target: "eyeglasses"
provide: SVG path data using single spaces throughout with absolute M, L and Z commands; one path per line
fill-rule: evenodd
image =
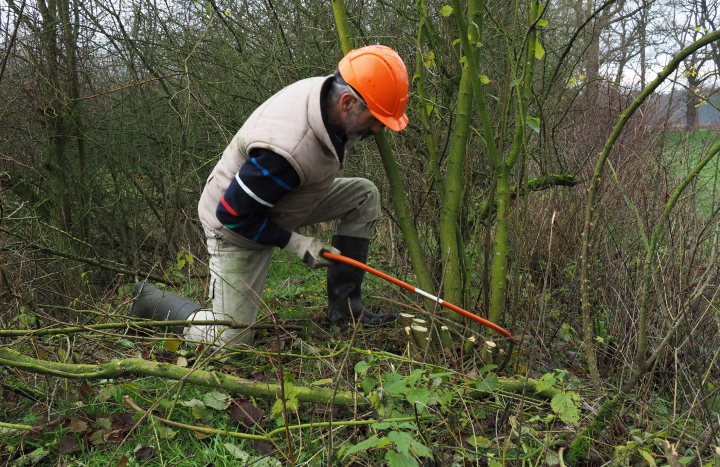
M 359 102 L 367 107 L 367 103 L 366 102 L 360 95 L 352 86 L 348 85 L 348 87 L 351 93 Z

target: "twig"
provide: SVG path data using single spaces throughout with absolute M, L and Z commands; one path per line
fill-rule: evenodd
M 203 433 L 215 435 L 226 435 L 238 438 L 247 439 L 258 441 L 270 441 L 269 436 L 247 434 L 245 433 L 231 432 L 210 428 L 184 424 L 165 419 L 152 414 L 142 409 L 133 402 L 127 394 L 125 397 L 125 402 L 134 410 L 143 414 L 143 416 L 150 416 L 162 423 L 170 426 L 197 431 Z
M 270 316 L 273 321 L 276 333 L 277 354 L 278 368 L 279 373 L 278 376 L 278 380 L 280 392 L 280 399 L 282 404 L 284 425 L 284 429 L 288 443 L 289 459 L 291 465 L 294 466 L 295 464 L 294 454 L 292 446 L 292 441 L 288 426 L 289 419 L 287 413 L 285 388 L 284 379 L 284 374 L 282 364 L 282 356 L 280 342 L 280 330 L 277 318 L 277 313 L 271 313 Z
M 173 73 L 175 74 L 164 75 L 166 76 L 157 77 L 134 83 L 111 90 L 110 90 L 93 95 L 82 98 L 84 99 L 90 99 L 101 96 L 107 94 L 115 92 L 132 87 L 145 84 L 154 81 L 176 76 L 184 75 L 184 73 Z
M 365 308 L 359 317 L 356 321 L 352 311 L 350 300 L 348 297 L 348 307 L 351 317 L 353 318 L 354 324 L 353 334 L 343 361 L 338 371 L 338 376 L 335 383 L 329 405 L 329 447 L 327 457 L 327 464 L 328 466 L 332 465 L 333 441 L 333 433 L 332 429 L 333 415 L 332 409 L 334 405 L 335 399 L 343 372 L 356 338 L 358 329 L 362 320 L 362 315 L 365 311 Z M 355 400 L 355 404 L 357 404 L 357 400 Z
M 134 277 L 136 276 L 141 277 L 165 284 L 174 284 L 167 279 L 137 270 L 133 270 L 109 265 L 93 259 L 67 253 L 47 247 L 30 243 L 22 237 L 4 228 L 0 228 L 0 232 L 6 233 L 23 241 L 27 247 L 35 250 L 90 265 L 121 274 L 125 274 Z M 0 250 L 5 250 L 9 248 L 3 246 Z

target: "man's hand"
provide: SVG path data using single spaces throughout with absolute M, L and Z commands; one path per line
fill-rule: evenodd
M 323 251 L 336 254 L 342 254 L 339 250 L 324 242 L 315 238 L 303 236 L 293 232 L 288 243 L 283 249 L 298 256 L 305 262 L 310 269 L 316 269 L 322 267 L 328 267 L 334 263 L 322 255 Z

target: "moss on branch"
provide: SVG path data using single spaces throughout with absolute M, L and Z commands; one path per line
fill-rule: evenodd
M 171 364 L 154 362 L 136 358 L 116 360 L 101 365 L 73 364 L 45 361 L 32 358 L 10 349 L 0 349 L 0 364 L 35 373 L 74 379 L 108 379 L 131 375 L 158 377 L 173 380 L 183 379 L 185 383 L 217 388 L 218 384 L 228 392 L 266 399 L 277 399 L 280 395 L 280 386 L 276 384 L 251 381 L 224 374 L 198 370 L 190 370 Z M 328 389 L 295 386 L 297 401 L 325 404 L 331 400 L 333 391 Z M 350 406 L 355 403 L 354 393 L 346 391 L 338 391 L 335 397 L 335 405 Z M 361 398 L 357 400 L 359 406 L 367 405 Z

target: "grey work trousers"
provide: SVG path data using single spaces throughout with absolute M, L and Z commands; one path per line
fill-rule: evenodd
M 255 322 L 260 308 L 269 265 L 273 254 L 273 247 L 256 250 L 246 249 L 225 241 L 209 229 L 205 229 L 208 251 L 210 255 L 209 266 L 211 275 L 210 288 L 210 295 L 212 299 L 212 310 L 200 310 L 190 319 L 205 320 L 231 320 L 251 324 Z M 370 238 L 381 212 L 379 193 L 374 184 L 367 179 L 359 178 L 339 178 L 334 180 L 330 190 L 324 198 L 302 223 L 301 227 L 331 220 L 340 220 L 336 233 L 340 235 Z M 230 342 L 251 345 L 254 339 L 254 330 L 225 329 L 218 336 L 219 329 L 214 326 L 191 326 L 185 330 L 185 339 L 222 344 Z

